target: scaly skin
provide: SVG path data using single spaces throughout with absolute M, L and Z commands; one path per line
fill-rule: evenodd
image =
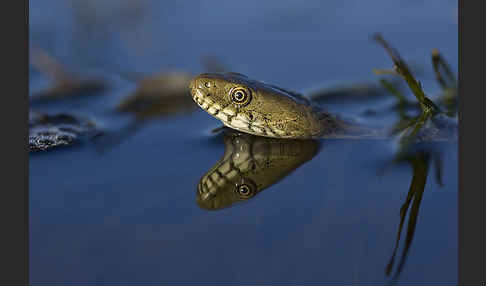
M 199 181 L 196 201 L 201 208 L 209 210 L 216 210 L 227 207 L 235 203 L 253 198 L 258 193 L 279 181 L 301 165 L 310 160 L 316 155 L 319 149 L 319 140 L 299 140 L 266 138 L 238 132 L 228 129 L 224 134 L 225 154 Z
M 239 131 L 255 135 L 274 138 L 312 139 L 321 138 L 351 138 L 355 137 L 364 138 L 380 138 L 384 136 L 367 128 L 350 124 L 317 107 L 307 98 L 299 94 L 262 82 L 251 79 L 243 75 L 235 73 L 205 73 L 194 78 L 189 86 L 193 99 L 200 107 L 219 120 L 226 126 Z
M 384 130 L 378 130 L 350 123 L 339 118 L 320 108 L 307 98 L 299 94 L 266 83 L 251 79 L 242 74 L 234 73 L 205 73 L 193 78 L 189 85 L 191 94 L 195 102 L 208 113 L 219 120 L 226 126 L 239 131 L 255 135 L 274 138 L 307 139 L 327 138 L 380 139 L 391 138 Z M 433 120 L 427 120 L 428 126 L 422 129 L 414 139 L 416 141 L 429 141 L 446 140 L 454 134 L 456 129 L 455 123 L 450 124 L 439 115 Z M 447 127 L 443 131 L 439 127 L 447 123 Z
M 319 138 L 348 138 L 355 135 L 365 136 L 365 130 L 349 124 L 317 107 L 308 99 L 294 92 L 288 91 L 272 85 L 251 79 L 243 75 L 235 73 L 213 74 L 206 73 L 195 77 L 191 82 L 189 87 L 193 98 L 198 105 L 225 125 L 239 131 L 255 135 L 276 138 L 310 139 Z

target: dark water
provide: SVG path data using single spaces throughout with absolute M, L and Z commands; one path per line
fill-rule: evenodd
M 218 211 L 208 211 L 199 207 L 196 201 L 197 182 L 224 155 L 223 137 L 208 133 L 220 123 L 201 110 L 146 121 L 141 128 L 101 155 L 94 141 L 75 147 L 31 156 L 30 163 L 30 269 L 32 285 L 274 285 L 388 285 L 399 264 L 406 238 L 408 217 L 405 222 L 392 273 L 387 277 L 385 270 L 394 250 L 400 219 L 400 209 L 405 202 L 413 176 L 412 164 L 389 164 L 397 150 L 389 141 L 322 140 L 318 154 L 284 178 L 247 201 Z M 440 90 L 432 75 L 430 51 L 437 47 L 457 71 L 457 1 L 306 1 L 304 5 L 299 1 L 110 1 L 51 0 L 30 2 L 30 45 L 40 46 L 77 74 L 107 77 L 111 86 L 100 96 L 37 106 L 36 111 L 63 112 L 92 117 L 105 131 L 116 132 L 133 121 L 129 115 L 115 115 L 111 112 L 120 99 L 130 94 L 137 85 L 119 75 L 134 72 L 149 74 L 162 70 L 182 70 L 195 74 L 205 71 L 200 58 L 206 54 L 214 54 L 233 70 L 266 81 L 303 92 L 327 85 L 365 80 L 376 81 L 371 69 L 391 67 L 390 59 L 378 45 L 370 40 L 371 33 L 381 32 L 411 64 L 418 64 L 424 89 L 432 94 Z M 418 213 L 415 234 L 396 285 L 457 285 L 457 144 L 447 143 L 440 146 L 443 186 L 435 178 L 436 167 L 432 158 Z M 49 85 L 48 78 L 32 69 L 30 74 L 31 94 Z M 418 163 L 427 165 L 424 158 L 417 156 Z

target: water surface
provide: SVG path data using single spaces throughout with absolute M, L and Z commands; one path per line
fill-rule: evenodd
M 407 217 L 391 276 L 385 275 L 386 267 L 392 255 L 400 221 L 400 209 L 405 202 L 413 176 L 412 163 L 390 164 L 396 153 L 395 145 L 388 141 L 322 140 L 317 155 L 251 199 L 220 210 L 210 211 L 200 208 L 195 199 L 199 179 L 224 155 L 223 137 L 209 133 L 220 124 L 200 109 L 190 112 L 146 121 L 141 127 L 101 154 L 96 141 L 57 151 L 30 155 L 30 269 L 32 285 L 248 285 L 387 285 L 396 271 L 406 238 Z M 430 51 L 437 47 L 457 70 L 457 1 L 329 1 L 324 4 L 320 1 L 252 1 L 69 1 L 30 1 L 30 44 L 42 47 L 75 73 L 107 77 L 112 85 L 99 96 L 37 106 L 36 111 L 63 112 L 92 117 L 106 132 L 117 132 L 134 120 L 130 115 L 115 115 L 112 111 L 117 103 L 135 89 L 136 84 L 123 76 L 136 71 L 146 75 L 162 70 L 182 70 L 195 74 L 205 71 L 200 59 L 206 54 L 214 54 L 234 71 L 302 92 L 328 85 L 365 80 L 376 81 L 371 69 L 391 67 L 391 61 L 381 48 L 368 37 L 375 32 L 382 32 L 410 63 L 416 63 L 423 71 L 418 75 L 427 91 L 433 94 L 439 90 L 431 70 Z M 457 285 L 457 143 L 440 145 L 443 186 L 434 178 L 437 166 L 431 158 L 412 243 L 397 285 Z M 32 94 L 49 84 L 49 78 L 31 69 L 30 82 Z M 395 119 L 397 115 L 389 114 L 382 118 Z M 424 158 L 418 156 L 414 159 L 427 164 Z M 345 106 L 335 106 L 340 113 Z

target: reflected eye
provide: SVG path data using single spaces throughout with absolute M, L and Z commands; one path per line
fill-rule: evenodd
M 243 184 L 238 187 L 238 193 L 243 197 L 247 197 L 251 196 L 252 192 L 252 190 L 250 186 Z
M 251 100 L 251 95 L 248 89 L 241 87 L 240 87 L 233 89 L 231 92 L 231 98 L 233 102 L 239 105 L 244 105 L 248 104 Z
M 246 199 L 250 198 L 255 195 L 256 190 L 256 186 L 255 185 L 251 180 L 247 179 L 243 179 L 240 183 L 236 185 L 236 189 L 235 190 L 238 195 L 241 199 Z

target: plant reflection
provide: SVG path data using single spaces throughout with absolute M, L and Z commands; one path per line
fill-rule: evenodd
M 400 209 L 400 218 L 397 236 L 394 249 L 385 271 L 387 276 L 391 276 L 397 252 L 399 247 L 401 235 L 407 215 L 408 213 L 408 221 L 406 233 L 405 242 L 400 259 L 396 268 L 392 281 L 396 281 L 403 269 L 414 237 L 420 206 L 430 168 L 432 162 L 435 166 L 435 178 L 438 184 L 442 187 L 442 158 L 437 146 L 428 145 L 416 146 L 412 149 L 409 149 L 405 152 L 399 152 L 393 164 L 400 164 L 404 163 L 412 166 L 413 174 L 407 196 Z
M 408 213 L 408 221 L 405 241 L 401 256 L 391 282 L 396 282 L 403 270 L 415 233 L 422 196 L 424 192 L 431 162 L 435 164 L 435 177 L 438 184 L 442 187 L 442 160 L 438 141 L 447 141 L 457 139 L 457 82 L 449 66 L 437 50 L 432 50 L 432 62 L 436 78 L 442 89 L 442 93 L 438 99 L 438 106 L 425 95 L 420 82 L 415 79 L 404 60 L 400 56 L 380 35 L 375 35 L 375 39 L 384 47 L 394 63 L 394 68 L 393 72 L 403 78 L 421 106 L 421 113 L 415 116 L 407 116 L 406 109 L 413 105 L 402 93 L 397 86 L 384 79 L 380 80 L 381 84 L 398 100 L 395 111 L 398 113 L 399 119 L 391 129 L 391 134 L 399 137 L 399 149 L 395 157 L 394 164 L 406 163 L 412 166 L 413 174 L 407 196 L 400 209 L 400 218 L 395 246 L 385 270 L 386 276 L 391 276 L 394 268 L 396 255 L 400 244 L 400 240 L 405 221 Z

